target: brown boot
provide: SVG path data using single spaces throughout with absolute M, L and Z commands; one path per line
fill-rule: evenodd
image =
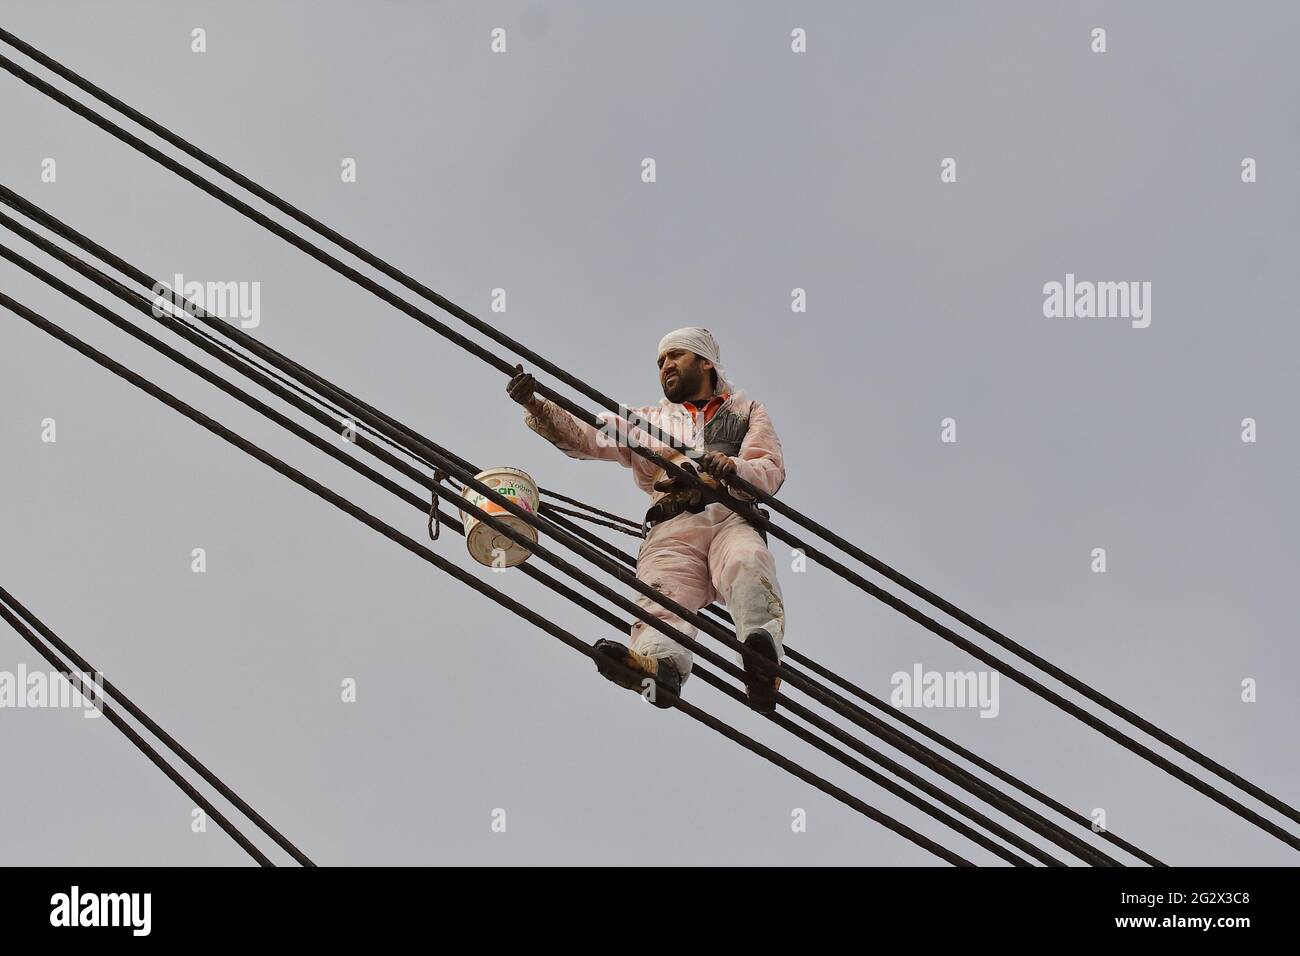
M 642 682 L 648 677 L 655 681 L 655 690 L 650 700 L 653 705 L 665 709 L 672 707 L 679 698 L 682 679 L 674 664 L 669 659 L 647 657 L 617 642 L 601 639 L 594 646 L 594 659 L 599 673 L 616 684 L 627 689 L 642 692 L 645 686 Z

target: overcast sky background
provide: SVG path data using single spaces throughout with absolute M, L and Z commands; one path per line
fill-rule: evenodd
M 691 323 L 714 329 L 733 379 L 767 404 L 787 454 L 786 501 L 1292 804 L 1300 802 L 1295 585 L 1298 570 L 1296 310 L 1299 9 L 1292 3 L 604 3 L 4 2 L 3 26 L 629 405 L 658 400 L 653 348 L 664 331 Z M 590 662 L 8 313 L 0 315 L 0 581 L 320 864 L 937 864 L 936 858 L 677 713 L 660 712 L 598 678 Z M 647 504 L 622 468 L 568 459 L 525 428 L 498 373 L 5 73 L 0 76 L 1 180 L 155 276 L 261 282 L 261 338 L 478 464 L 523 466 L 543 483 L 628 516 Z M 249 858 L 214 825 L 192 834 L 189 801 L 110 726 L 67 711 L 0 710 L 0 863 L 246 865 Z M 1005 679 L 997 719 L 952 709 L 914 714 L 1083 814 L 1104 807 L 1111 829 L 1172 864 L 1295 864 L 1292 850 Z M 791 644 L 885 698 L 895 670 L 972 670 L 978 663 L 814 564 L 799 575 L 776 542 Z M 0 288 L 418 538 L 422 516 L 5 263 Z M 997 859 L 695 681 L 689 698 L 980 864 Z M 1043 317 L 1042 285 L 1065 277 L 1152 282 L 1152 323 Z M 617 633 L 518 574 L 492 575 L 472 564 L 456 534 L 433 547 L 590 641 Z M 0 671 L 44 664 L 9 630 L 0 633 Z M 507 29 L 508 54 L 489 53 L 490 29 Z M 808 314 L 790 313 L 792 288 L 807 289 Z M 789 52 L 793 27 L 808 30 L 808 53 Z M 189 52 L 192 28 L 207 29 L 208 53 Z M 358 183 L 340 183 L 342 158 L 358 160 Z M 1258 183 L 1239 181 L 1244 156 L 1258 160 Z M 959 182 L 940 184 L 939 162 L 952 156 Z M 1096 26 L 1107 29 L 1109 53 L 1088 51 Z M 509 312 L 492 316 L 489 295 L 507 289 Z M 1242 418 L 1258 420 L 1258 443 L 1240 441 Z M 207 549 L 208 573 L 190 573 L 193 548 Z M 645 156 L 657 159 L 658 183 L 639 181 Z M 44 157 L 57 159 L 57 184 L 39 181 Z M 942 418 L 957 420 L 957 443 L 940 443 Z M 358 703 L 339 702 L 344 678 L 358 681 Z M 1242 679 L 1258 680 L 1258 702 L 1240 702 Z M 808 811 L 807 833 L 791 833 L 792 808 Z M 58 443 L 40 442 L 44 418 L 57 419 Z M 1095 547 L 1107 549 L 1108 573 L 1090 572 Z M 490 832 L 493 808 L 507 810 L 507 833 Z

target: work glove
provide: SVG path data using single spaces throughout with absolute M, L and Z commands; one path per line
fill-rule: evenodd
M 711 476 L 719 482 L 726 482 L 737 474 L 738 469 L 736 461 L 732 458 L 721 453 L 712 451 L 706 452 L 701 461 L 701 469 L 706 475 Z
M 531 410 L 535 409 L 540 403 L 534 393 L 537 386 L 534 376 L 524 370 L 521 363 L 515 366 L 515 374 L 507 385 L 507 391 L 511 399 L 519 404 L 527 407 Z
M 696 476 L 704 486 L 678 477 L 666 477 L 654 483 L 653 490 L 662 492 L 683 503 L 688 511 L 695 513 L 701 512 L 707 504 L 714 499 L 707 491 L 721 491 L 721 485 L 710 475 L 699 472 L 689 460 L 684 459 L 677 462 L 682 469 Z

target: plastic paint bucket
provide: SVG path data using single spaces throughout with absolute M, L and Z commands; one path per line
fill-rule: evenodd
M 462 510 L 459 514 L 464 524 L 466 544 L 472 557 L 481 564 L 491 567 L 516 567 L 528 559 L 532 552 L 494 528 Z M 525 472 L 516 468 L 500 467 L 484 470 L 475 476 L 478 480 L 523 509 L 536 515 L 540 501 L 537 483 Z M 509 526 L 512 530 L 534 542 L 538 537 L 536 529 L 466 484 L 461 495 L 466 501 Z

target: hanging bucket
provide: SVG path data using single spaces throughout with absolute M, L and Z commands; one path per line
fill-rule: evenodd
M 531 552 L 494 528 L 462 510 L 460 515 L 464 525 L 467 546 L 472 557 L 481 564 L 491 567 L 515 567 L 527 560 Z M 525 472 L 516 468 L 501 467 L 485 470 L 475 476 L 478 480 L 529 513 L 537 515 L 539 503 L 538 484 Z M 536 529 L 466 484 L 461 495 L 466 501 L 509 526 L 514 531 L 534 542 L 538 538 Z

